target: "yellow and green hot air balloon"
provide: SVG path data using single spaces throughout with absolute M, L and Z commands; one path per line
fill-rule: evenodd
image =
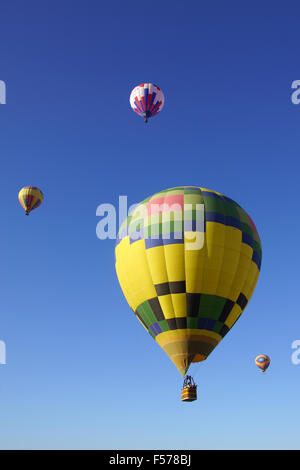
M 121 225 L 115 249 L 117 275 L 124 294 L 131 308 L 144 327 L 171 359 L 181 374 L 185 375 L 191 363 L 204 361 L 229 331 L 241 315 L 251 298 L 259 275 L 262 255 L 260 238 L 253 222 L 244 210 L 234 201 L 218 192 L 198 187 L 178 187 L 162 191 L 140 203 Z
M 38 207 L 39 207 L 43 200 L 43 194 L 40 189 L 34 186 L 26 186 L 21 189 L 18 196 L 19 201 L 24 209 L 27 216 L 30 212 Z

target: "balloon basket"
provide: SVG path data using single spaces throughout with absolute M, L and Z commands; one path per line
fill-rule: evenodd
M 185 402 L 191 402 L 197 400 L 197 386 L 189 386 L 191 387 L 186 387 L 182 389 L 181 396 L 181 400 Z
M 191 376 L 187 376 L 184 381 L 183 387 L 181 393 L 181 400 L 185 402 L 191 402 L 197 400 L 197 386 Z

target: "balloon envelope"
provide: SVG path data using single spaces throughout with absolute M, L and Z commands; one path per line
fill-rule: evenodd
M 255 360 L 255 364 L 264 372 L 266 371 L 270 364 L 270 359 L 267 355 L 263 354 L 258 356 L 257 356 Z
M 43 194 L 40 189 L 34 186 L 26 186 L 21 189 L 18 196 L 19 200 L 20 203 L 25 210 L 27 215 L 33 210 L 40 206 L 43 200 Z
M 130 97 L 130 104 L 133 110 L 138 114 L 143 117 L 147 119 L 156 115 L 161 111 L 164 105 L 164 95 L 161 89 L 156 85 L 149 83 L 143 83 L 132 90 Z
M 262 254 L 260 239 L 254 224 L 245 211 L 234 201 L 218 192 L 198 187 L 189 187 L 185 186 L 164 190 L 140 203 L 120 227 L 115 250 L 117 276 L 126 299 L 138 319 L 149 333 L 172 360 L 183 376 L 192 362 L 204 361 L 232 327 L 245 309 L 254 290 L 259 274 Z

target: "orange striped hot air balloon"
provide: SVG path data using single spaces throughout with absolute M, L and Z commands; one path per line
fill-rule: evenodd
M 26 186 L 21 189 L 18 196 L 19 201 L 24 209 L 27 216 L 30 212 L 40 206 L 43 200 L 43 194 L 40 189 L 34 186 Z

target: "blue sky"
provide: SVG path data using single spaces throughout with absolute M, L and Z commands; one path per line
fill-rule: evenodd
M 300 78 L 298 54 L 300 9 L 296 2 L 250 2 L 154 1 L 150 4 L 136 1 L 8 1 L 1 4 L 0 77 L 7 85 L 7 104 L 0 106 L 1 134 L 1 182 L 2 194 L 0 336 L 7 346 L 7 365 L 0 365 L 0 449 L 131 449 L 299 448 L 299 388 L 300 366 L 291 364 L 292 342 L 300 337 L 298 305 L 299 259 L 299 203 L 300 105 L 291 104 L 291 82 Z M 237 201 L 253 217 L 261 237 L 263 249 L 262 272 L 254 295 L 242 318 L 208 359 L 197 367 L 198 401 L 187 405 L 179 401 L 182 379 L 175 366 L 135 319 L 118 285 L 114 264 L 114 240 L 100 241 L 96 236 L 96 209 L 100 203 L 118 204 L 118 195 L 127 195 L 131 205 L 160 190 L 179 185 L 196 185 L 216 190 Z M 165 109 L 147 124 L 129 109 L 130 89 L 144 81 L 157 83 L 165 93 Z M 27 218 L 16 198 L 21 186 L 38 185 L 45 195 L 44 204 Z M 266 375 L 257 372 L 253 360 L 261 352 L 269 354 L 272 362 Z

